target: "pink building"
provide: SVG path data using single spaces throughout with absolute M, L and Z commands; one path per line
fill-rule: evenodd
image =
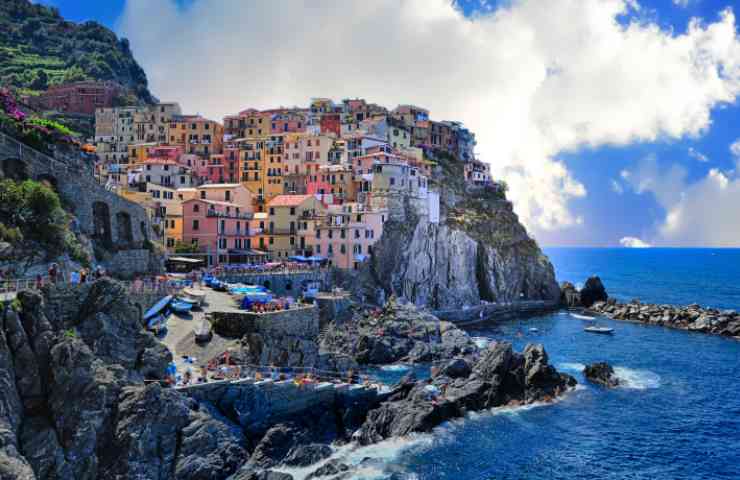
M 330 206 L 328 215 L 316 226 L 314 234 L 307 237 L 308 248 L 314 255 L 326 257 L 332 266 L 345 269 L 356 269 L 372 255 L 374 245 L 382 235 L 384 223 L 387 217 L 387 212 L 379 210 L 372 211 L 363 205 L 355 203 L 349 203 L 342 205 Z
M 200 252 L 208 255 L 210 264 L 243 262 L 251 247 L 251 238 L 249 224 L 253 214 L 235 203 L 202 199 L 198 198 L 183 202 L 183 242 L 197 246 Z
M 169 160 L 177 163 L 184 152 L 184 147 L 177 145 L 170 146 L 166 145 L 160 145 L 147 148 L 146 153 L 148 159 L 158 159 Z

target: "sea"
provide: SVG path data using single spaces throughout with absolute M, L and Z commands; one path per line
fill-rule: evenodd
M 655 480 L 740 479 L 740 342 L 715 336 L 597 318 L 597 323 L 615 328 L 614 336 L 587 335 L 582 329 L 591 322 L 587 316 L 563 311 L 537 317 L 516 319 L 502 324 L 480 325 L 469 331 L 481 345 L 498 340 L 510 340 L 519 351 L 530 341 L 544 344 L 552 364 L 577 378 L 579 386 L 556 403 L 489 410 L 447 423 L 430 433 L 359 448 L 350 445 L 337 448 L 334 457 L 353 465 L 364 461 L 352 479 L 476 480 L 563 479 L 638 479 Z M 623 300 L 638 298 L 645 302 L 700 305 L 740 309 L 740 250 L 720 249 L 610 249 L 554 248 L 545 250 L 555 266 L 558 279 L 582 284 L 589 275 L 600 275 L 609 294 Z M 603 360 L 612 364 L 623 385 L 615 389 L 606 389 L 586 383 L 581 372 L 585 364 Z M 383 370 L 390 380 L 397 379 L 412 367 L 400 365 Z M 414 366 L 422 377 L 429 369 Z M 306 478 L 297 470 L 295 479 Z

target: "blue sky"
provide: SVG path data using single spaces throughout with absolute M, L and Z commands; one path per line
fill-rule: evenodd
M 670 188 L 686 190 L 685 195 L 695 195 L 695 200 L 701 207 L 702 195 L 725 203 L 740 199 L 736 196 L 710 195 L 703 186 L 715 171 L 731 181 L 735 180 L 736 158 L 730 152 L 730 145 L 740 137 L 740 112 L 737 102 L 715 102 L 710 106 L 711 120 L 698 134 L 687 132 L 676 135 L 659 135 L 657 140 L 632 140 L 620 146 L 610 146 L 608 142 L 601 142 L 595 148 L 583 147 L 557 152 L 552 158 L 566 167 L 572 179 L 583 186 L 587 194 L 570 196 L 567 201 L 568 216 L 579 221 L 564 222 L 554 227 L 542 228 L 533 221 L 531 230 L 540 242 L 546 245 L 618 245 L 624 237 L 636 237 L 647 243 L 659 245 L 731 245 L 736 230 L 731 229 L 721 235 L 700 235 L 689 232 L 685 224 L 676 231 L 668 232 L 669 210 L 676 209 L 682 195 L 670 195 Z M 76 0 L 47 0 L 42 2 L 58 7 L 65 18 L 77 21 L 95 20 L 131 37 L 133 49 L 149 74 L 155 95 L 167 100 L 179 100 L 186 109 L 210 111 L 195 99 L 173 98 L 167 93 L 180 73 L 170 70 L 165 76 L 159 71 L 157 57 L 143 49 L 141 38 L 149 38 L 132 27 L 134 17 L 155 24 L 160 14 L 145 18 L 146 11 L 129 6 L 128 13 L 125 0 L 88 1 Z M 674 37 L 686 33 L 691 18 L 699 18 L 703 25 L 719 21 L 721 11 L 733 6 L 740 16 L 740 7 L 729 0 L 639 0 L 640 7 L 616 18 L 619 23 L 625 25 L 635 22 L 655 25 Z M 516 2 L 498 2 L 490 0 L 460 0 L 459 5 L 469 18 L 489 14 Z M 740 225 L 740 203 L 737 208 L 723 212 L 727 223 Z M 661 184 L 670 169 L 683 171 L 680 182 Z M 202 0 L 176 0 L 181 11 L 194 10 Z M 713 223 L 697 222 L 697 229 L 718 230 L 725 228 L 720 219 Z M 653 165 L 653 178 L 635 176 L 641 170 L 646 171 L 646 164 Z M 686 205 L 682 213 L 696 216 L 696 205 Z M 219 80 L 214 79 L 210 89 L 219 89 Z M 166 29 L 165 25 L 153 26 L 151 30 Z M 740 237 L 735 237 L 734 244 L 740 246 Z M 245 105 L 233 105 L 234 112 Z M 152 0 L 152 4 L 160 4 L 163 0 Z M 707 204 L 709 210 L 720 206 Z M 280 57 L 275 57 L 276 65 L 280 65 Z M 315 92 L 322 95 L 332 92 Z

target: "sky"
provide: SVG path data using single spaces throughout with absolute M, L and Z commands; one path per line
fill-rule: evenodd
M 391 108 L 402 102 L 428 107 L 434 120 L 461 120 L 477 134 L 479 159 L 491 164 L 494 177 L 507 181 L 517 214 L 537 241 L 546 246 L 740 246 L 740 40 L 736 15 L 740 15 L 740 3 L 732 0 L 425 0 L 334 0 L 249 2 L 238 0 L 45 0 L 72 21 L 97 20 L 130 40 L 134 55 L 147 72 L 152 92 L 164 101 L 179 101 L 185 111 L 218 119 L 249 107 L 306 105 L 311 97 L 360 97 Z

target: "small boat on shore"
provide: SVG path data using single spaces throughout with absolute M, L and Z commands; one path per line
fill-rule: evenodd
M 602 334 L 609 334 L 607 335 L 613 334 L 614 330 L 613 328 L 607 327 L 594 326 L 591 326 L 584 328 L 584 331 L 589 333 Z
M 163 313 L 163 312 L 172 301 L 174 296 L 168 295 L 158 301 L 148 310 L 144 313 L 143 317 L 143 321 L 148 323 L 150 319 L 154 318 Z
M 193 308 L 193 304 L 178 299 L 174 299 L 169 305 L 170 309 L 176 313 L 187 313 Z
M 147 320 L 147 330 L 154 332 L 157 336 L 163 330 L 167 330 L 167 315 L 161 313 L 152 317 Z
M 187 301 L 192 300 L 196 302 L 199 306 L 203 304 L 206 296 L 206 292 L 202 290 L 193 288 L 184 288 L 183 291 L 183 300 Z

